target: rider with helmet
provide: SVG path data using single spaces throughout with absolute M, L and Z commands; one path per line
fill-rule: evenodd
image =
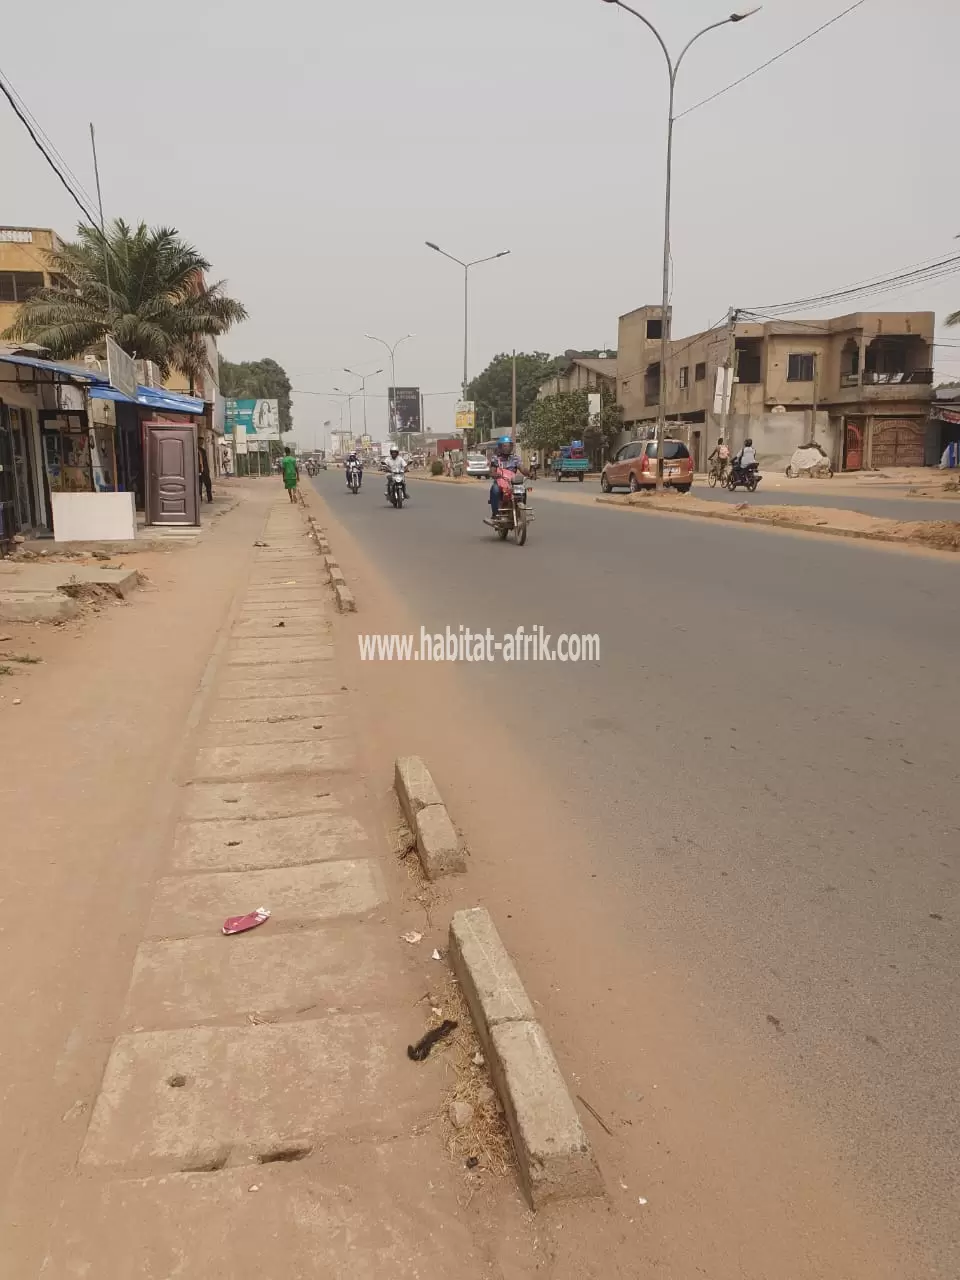
M 407 464 L 400 455 L 400 451 L 396 443 L 391 443 L 389 450 L 389 456 L 386 462 L 387 482 L 385 494 L 389 498 L 391 477 L 395 478 L 404 488 L 404 496 L 406 496 L 404 476 Z
M 498 439 L 496 450 L 490 461 L 492 480 L 489 497 L 492 518 L 496 520 L 504 493 L 504 485 L 510 485 L 510 476 L 516 474 L 529 475 L 522 466 L 520 457 L 515 451 L 513 442 L 510 436 L 504 435 Z
M 362 460 L 358 455 L 356 450 L 352 450 L 348 456 L 346 463 L 346 481 L 349 488 L 351 470 L 355 469 L 357 473 L 357 478 L 358 490 L 362 485 L 363 465 Z

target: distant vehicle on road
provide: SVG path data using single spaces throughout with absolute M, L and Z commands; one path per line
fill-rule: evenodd
M 467 454 L 466 475 L 471 478 L 488 479 L 490 476 L 490 469 L 488 459 L 483 453 L 472 452 Z
M 573 441 L 561 449 L 559 455 L 553 458 L 550 464 L 557 482 L 570 478 L 575 478 L 582 483 L 589 468 L 589 462 L 581 441 Z
M 616 488 L 626 488 L 633 492 L 656 487 L 657 441 L 638 441 L 623 445 L 614 458 L 605 465 L 601 473 L 601 489 L 605 494 Z M 693 483 L 694 463 L 687 447 L 682 441 L 666 439 L 662 441 L 664 484 L 684 493 L 689 491 Z

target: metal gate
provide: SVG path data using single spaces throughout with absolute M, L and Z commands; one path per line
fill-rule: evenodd
M 881 469 L 885 467 L 922 467 L 924 462 L 925 424 L 924 419 L 876 419 L 874 423 L 872 455 L 871 461 L 874 469 Z

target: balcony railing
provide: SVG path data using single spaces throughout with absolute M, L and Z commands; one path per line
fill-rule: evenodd
M 841 387 L 896 385 L 933 385 L 933 369 L 918 369 L 913 371 L 881 372 L 864 371 L 862 375 L 855 373 L 841 373 L 840 378 Z

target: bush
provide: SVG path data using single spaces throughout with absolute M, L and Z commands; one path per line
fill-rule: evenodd
M 444 468 L 443 462 L 439 459 L 434 459 L 431 464 L 431 474 L 434 476 L 439 476 L 443 474 Z

